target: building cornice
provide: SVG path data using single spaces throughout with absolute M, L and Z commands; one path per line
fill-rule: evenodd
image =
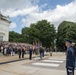
M 0 15 L 0 19 L 5 21 L 9 23 L 11 23 L 10 19 L 8 18 L 10 17 L 3 16 L 1 13 Z

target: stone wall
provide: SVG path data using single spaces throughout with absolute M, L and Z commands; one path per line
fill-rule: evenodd
M 3 36 L 3 40 L 1 41 L 9 41 L 9 25 L 10 23 L 9 22 L 4 20 L 0 18 L 0 36 Z

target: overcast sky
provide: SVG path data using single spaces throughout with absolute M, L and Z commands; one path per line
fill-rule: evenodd
M 21 29 L 24 27 L 29 27 L 31 23 L 35 23 L 40 20 L 45 19 L 54 24 L 56 28 L 58 27 L 59 23 L 60 23 L 65 20 L 70 21 L 76 22 L 76 0 L 0 0 L 0 9 L 1 13 L 5 15 L 5 16 L 9 16 L 12 23 L 10 25 L 10 30 L 13 30 L 19 33 L 21 33 Z

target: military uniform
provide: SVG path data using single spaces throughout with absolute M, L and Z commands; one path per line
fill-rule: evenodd
M 67 54 L 66 59 L 66 63 L 67 75 L 74 75 L 75 62 L 75 54 L 74 50 L 72 46 L 71 45 L 68 49 L 67 47 Z

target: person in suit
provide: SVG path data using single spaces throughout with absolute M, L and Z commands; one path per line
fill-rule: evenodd
M 66 65 L 67 75 L 74 75 L 75 63 L 75 54 L 74 50 L 72 46 L 72 41 L 70 40 L 66 40 L 65 44 L 67 48 L 66 59 Z
M 23 47 L 22 48 L 22 58 L 24 58 L 25 51 Z
M 20 45 L 18 48 L 19 59 L 21 59 L 21 56 L 22 50 Z
M 29 49 L 29 59 L 32 60 L 32 54 L 33 48 L 31 46 Z
M 40 52 L 39 50 L 40 54 L 40 59 L 41 57 L 41 60 L 44 55 L 44 51 L 42 45 L 40 48 Z

